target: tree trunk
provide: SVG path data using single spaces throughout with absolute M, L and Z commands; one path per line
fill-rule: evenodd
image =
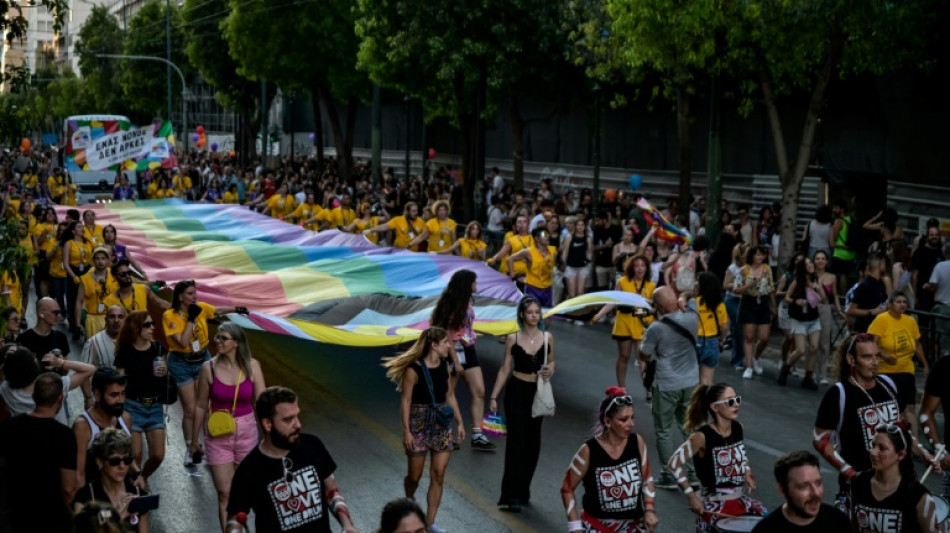
M 710 93 L 709 144 L 707 162 L 707 188 L 705 220 L 706 234 L 712 248 L 716 246 L 721 233 L 722 166 L 721 117 L 720 79 L 718 74 L 714 74 L 711 80 Z
M 324 152 L 325 142 L 322 125 L 323 119 L 321 107 L 320 103 L 321 99 L 320 92 L 311 88 L 310 92 L 313 111 L 314 131 L 314 141 L 316 149 L 316 155 L 318 167 L 318 177 L 321 175 L 324 168 Z M 331 106 L 328 103 L 328 108 Z
M 327 117 L 330 124 L 335 146 L 337 151 L 337 163 L 340 176 L 345 180 L 349 180 L 352 166 L 352 134 L 345 130 L 331 93 L 327 86 L 320 84 L 318 89 L 326 105 Z M 350 120 L 355 120 L 355 109 L 351 109 L 353 106 L 352 101 L 348 106 L 347 116 L 348 128 Z M 350 142 L 348 154 L 347 150 L 348 137 Z
M 676 91 L 677 105 L 677 120 L 679 151 L 679 186 L 678 190 L 679 202 L 678 213 L 684 216 L 687 228 L 689 220 L 691 175 L 691 145 L 689 119 L 689 96 L 685 85 L 677 85 Z M 676 224 L 675 220 L 669 221 Z
M 782 203 L 781 230 L 779 248 L 779 265 L 787 265 L 794 252 L 797 233 L 797 214 L 801 187 L 811 154 L 820 112 L 824 102 L 824 96 L 837 66 L 843 44 L 840 38 L 833 38 L 824 65 L 815 83 L 805 117 L 802 134 L 797 153 L 794 166 L 789 166 L 784 147 L 784 138 L 775 97 L 771 90 L 771 84 L 763 83 L 762 88 L 780 169 L 780 178 L 783 190 Z
M 345 161 L 345 165 L 347 169 L 353 169 L 353 151 L 354 135 L 356 116 L 359 103 L 357 97 L 351 97 L 347 105 L 346 124 L 346 129 L 344 133 L 344 152 L 342 155 Z M 348 180 L 352 177 L 348 175 L 346 178 Z
M 463 183 L 463 220 L 475 220 L 475 208 L 474 195 L 476 176 L 476 167 L 474 158 L 475 146 L 475 131 L 477 117 L 473 113 L 467 112 L 462 112 L 459 117 L 459 125 L 460 145 L 462 160 L 461 166 Z
M 524 187 L 524 138 L 525 122 L 520 113 L 519 104 L 516 97 L 510 97 L 510 115 L 512 127 L 512 145 L 514 190 L 522 190 Z

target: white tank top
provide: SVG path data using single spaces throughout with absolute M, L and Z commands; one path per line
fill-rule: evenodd
M 87 444 L 87 449 L 90 449 L 96 437 L 100 431 L 100 427 L 95 423 L 93 418 L 89 415 L 88 411 L 83 411 L 80 416 L 84 417 L 89 425 L 91 435 L 88 443 Z M 131 433 L 124 420 L 121 416 L 117 417 L 120 428 L 126 433 L 131 436 Z

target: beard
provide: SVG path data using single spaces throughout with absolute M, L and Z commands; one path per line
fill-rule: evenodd
M 124 403 L 107 404 L 104 401 L 101 405 L 101 409 L 110 416 L 119 417 L 123 414 L 124 410 Z
M 268 433 L 272 445 L 283 450 L 291 450 L 295 448 L 299 441 L 300 430 L 299 429 L 288 435 L 285 435 L 279 432 L 274 426 Z
M 806 500 L 801 507 L 789 500 L 786 501 L 787 505 L 790 512 L 802 518 L 814 518 L 818 514 L 811 514 L 806 510 L 805 506 L 815 502 L 821 504 L 821 499 L 812 499 L 810 500 Z

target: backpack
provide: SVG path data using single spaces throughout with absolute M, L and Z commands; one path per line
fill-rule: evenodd
M 832 443 L 838 450 L 840 441 L 839 437 L 843 423 L 845 414 L 845 405 L 846 401 L 844 385 L 840 381 L 835 385 L 838 390 L 839 400 L 839 420 L 832 439 Z M 890 377 L 885 375 L 877 375 L 878 382 L 882 384 L 891 397 L 896 401 L 897 388 L 896 385 Z
M 684 266 L 679 260 L 674 264 L 675 284 L 676 291 L 680 293 L 693 291 L 696 283 L 696 278 L 695 259 L 690 258 L 687 254 L 688 260 Z

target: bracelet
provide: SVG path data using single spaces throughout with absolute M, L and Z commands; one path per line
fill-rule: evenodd
M 684 494 L 687 495 L 691 494 L 695 491 L 694 490 L 691 486 L 686 487 L 688 488 L 682 489 Z
M 568 524 L 568 531 L 571 532 L 578 530 L 584 530 L 582 521 L 578 520 L 574 521 L 569 521 Z

